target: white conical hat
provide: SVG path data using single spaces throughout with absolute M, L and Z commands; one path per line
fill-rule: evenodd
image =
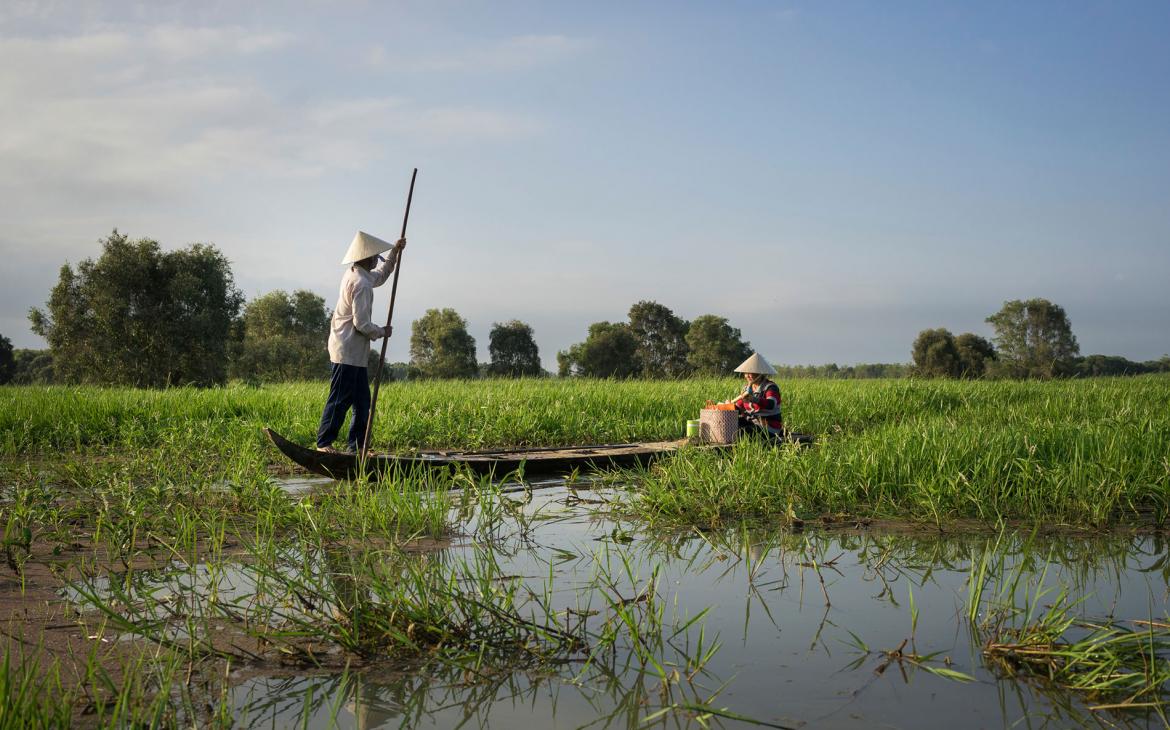
M 777 373 L 772 366 L 757 352 L 753 354 L 739 366 L 733 372 L 768 375 Z
M 383 253 L 392 249 L 393 245 L 383 240 L 359 230 L 355 235 L 341 263 L 349 264 Z

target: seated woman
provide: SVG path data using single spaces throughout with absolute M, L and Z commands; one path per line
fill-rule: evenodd
M 734 404 L 739 417 L 740 434 L 755 434 L 780 439 L 784 438 L 785 433 L 781 409 L 781 395 L 778 385 L 767 377 L 776 373 L 774 369 L 759 353 L 755 353 L 734 370 L 744 374 L 745 382 L 744 390 Z

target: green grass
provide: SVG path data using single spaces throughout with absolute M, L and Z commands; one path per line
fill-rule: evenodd
M 708 524 L 744 517 L 806 517 L 827 511 L 945 521 L 964 518 L 985 520 L 1018 519 L 1097 525 L 1135 520 L 1164 522 L 1170 509 L 1170 376 L 1052 382 L 856 381 L 806 380 L 781 383 L 789 428 L 818 435 L 817 447 L 801 451 L 740 446 L 730 458 L 695 452 L 667 462 L 639 481 L 638 513 L 655 520 Z M 57 387 L 0 387 L 0 453 L 16 464 L 104 454 L 166 464 L 184 480 L 194 473 L 244 483 L 262 473 L 265 465 L 284 463 L 259 432 L 267 424 L 303 443 L 311 443 L 327 388 L 322 382 L 273 386 L 155 391 Z M 734 394 L 738 383 L 728 378 L 671 382 L 564 380 L 505 380 L 393 383 L 381 389 L 374 445 L 388 449 L 573 444 L 678 438 L 706 399 Z
M 1087 699 L 1091 711 L 1136 712 L 1167 726 L 1166 701 L 1170 693 L 1170 623 L 1151 606 L 1149 619 L 1120 620 L 1110 616 L 1088 617 L 1082 607 L 1090 596 L 1075 597 L 1075 589 L 1066 584 L 1050 585 L 1045 582 L 1049 567 L 1054 564 L 1052 552 L 1038 575 L 1024 563 L 1008 568 L 1002 533 L 994 545 L 986 545 L 981 554 L 973 553 L 968 583 L 967 618 L 973 640 L 979 645 L 985 665 L 997 676 L 1021 679 L 1034 685 L 1042 694 L 1057 695 L 1070 692 Z
M 60 703 L 62 692 L 59 668 L 54 665 L 43 671 L 34 650 L 25 651 L 23 647 L 9 639 L 2 648 L 0 659 L 0 730 L 61 727 L 67 726 L 71 712 L 67 703 Z
M 344 483 L 292 497 L 270 480 L 270 467 L 289 465 L 259 432 L 267 425 L 304 444 L 312 443 L 327 387 L 323 382 L 275 386 L 153 391 L 84 387 L 0 387 L 0 567 L 23 580 L 27 562 L 69 557 L 88 607 L 116 629 L 144 638 L 161 652 L 145 681 L 102 689 L 102 717 L 145 720 L 184 709 L 193 699 L 169 697 L 178 671 L 216 657 L 241 662 L 264 647 L 311 664 L 320 643 L 356 657 L 427 656 L 479 672 L 482 665 L 549 668 L 584 658 L 592 671 L 622 674 L 630 667 L 606 667 L 602 659 L 620 660 L 676 693 L 656 706 L 705 717 L 715 712 L 706 693 L 670 678 L 697 676 L 717 641 L 699 632 L 686 657 L 674 657 L 660 641 L 691 621 L 667 617 L 654 589 L 656 578 L 616 557 L 596 577 L 597 599 L 573 615 L 597 615 L 597 621 L 569 636 L 547 602 L 552 582 L 533 593 L 500 575 L 489 555 L 457 566 L 431 562 L 405 545 L 418 538 L 442 540 L 461 526 L 487 547 L 497 543 L 500 524 L 522 519 L 489 484 L 445 471 L 396 475 L 379 484 Z M 828 513 L 911 518 L 940 524 L 965 518 L 1087 525 L 1164 522 L 1170 511 L 1170 376 L 1045 383 L 805 380 L 782 383 L 788 427 L 818 437 L 808 450 L 743 442 L 727 454 L 691 448 L 647 470 L 612 475 L 631 488 L 620 509 L 639 520 L 668 525 L 732 525 L 745 518 L 783 524 Z M 394 383 L 380 392 L 376 449 L 577 444 L 678 438 L 707 399 L 731 396 L 739 385 L 729 378 L 672 382 L 541 380 Z M 50 656 L 0 666 L 0 693 L 12 709 L 0 722 L 53 724 L 58 712 L 46 701 L 61 680 Z M 217 575 L 248 565 L 258 584 L 252 596 L 220 596 Z M 153 568 L 174 574 L 177 602 L 143 582 Z M 215 644 L 225 621 L 239 622 L 239 653 Z M 182 589 L 207 574 L 207 592 Z
M 1170 379 L 1159 377 L 1042 383 L 982 383 L 891 381 L 875 383 L 814 383 L 798 390 L 787 421 L 820 435 L 814 449 L 772 448 L 753 443 L 739 444 L 730 456 L 699 453 L 667 462 L 640 481 L 637 512 L 653 519 L 708 524 L 749 516 L 805 519 L 827 512 L 922 519 L 939 524 L 966 517 L 991 522 L 1020 519 L 1053 524 L 1104 525 L 1137 521 L 1163 523 L 1170 511 Z
M 631 382 L 526 380 L 389 383 L 380 390 L 375 445 L 395 449 L 415 447 L 467 447 L 531 444 L 539 445 L 679 437 L 689 416 L 711 395 L 727 396 L 735 392 L 735 381 L 688 381 L 672 386 Z M 315 435 L 328 387 L 326 383 L 297 383 L 256 388 L 237 386 L 215 389 L 177 389 L 156 391 L 85 387 L 0 387 L 0 454 L 11 455 L 184 445 L 222 456 L 263 445 L 260 427 L 270 425 L 295 440 L 308 444 Z

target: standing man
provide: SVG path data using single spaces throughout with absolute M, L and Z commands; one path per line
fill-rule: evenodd
M 336 440 L 347 411 L 352 407 L 353 417 L 347 440 L 348 451 L 356 453 L 363 444 L 370 406 L 369 381 L 367 371 L 372 340 L 390 336 L 392 328 L 374 324 L 371 318 L 374 288 L 382 285 L 393 271 L 405 246 L 405 238 L 393 245 L 359 230 L 341 263 L 350 265 L 342 278 L 337 305 L 332 314 L 328 346 L 332 369 L 330 391 L 321 419 L 317 437 L 317 450 L 338 453 L 332 444 Z M 383 258 L 380 254 L 393 250 L 389 258 Z

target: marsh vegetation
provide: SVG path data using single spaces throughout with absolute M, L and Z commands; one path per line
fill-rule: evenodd
M 909 712 L 900 702 L 961 708 L 974 726 L 1043 719 L 1057 723 L 1163 724 L 1168 672 L 1167 588 L 1170 560 L 1163 530 L 1170 502 L 1170 379 L 1141 377 L 1070 382 L 802 381 L 784 385 L 787 423 L 819 437 L 815 448 L 801 450 L 742 443 L 725 456 L 691 448 L 649 469 L 534 484 L 509 474 L 494 482 L 455 472 L 419 471 L 372 484 L 323 482 L 291 490 L 291 470 L 264 442 L 259 427 L 276 424 L 303 443 L 313 435 L 323 393 L 317 384 L 152 391 L 65 387 L 0 389 L 0 429 L 5 627 L 0 726 L 109 725 L 234 725 L 523 724 L 535 712 L 560 725 L 617 724 L 794 726 L 824 717 L 840 725 L 924 725 L 929 713 Z M 705 399 L 735 391 L 731 380 L 645 382 L 517 380 L 476 382 L 476 399 L 452 399 L 450 383 L 393 383 L 383 387 L 377 446 L 387 449 L 543 445 L 674 438 Z

